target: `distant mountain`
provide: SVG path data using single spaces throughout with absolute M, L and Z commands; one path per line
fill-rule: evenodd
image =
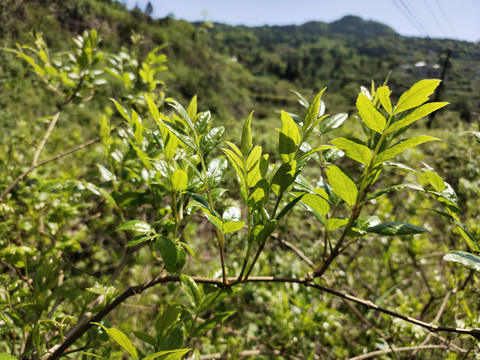
M 362 18 L 355 16 L 349 15 L 329 24 L 328 28 L 331 33 L 335 33 L 347 35 L 352 35 L 366 38 L 381 37 L 396 36 L 398 35 L 393 29 L 386 25 L 378 22 L 367 20 L 363 20 Z

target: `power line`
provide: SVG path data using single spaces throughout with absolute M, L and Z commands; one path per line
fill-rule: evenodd
M 392 2 L 402 14 L 422 36 L 428 37 L 428 36 L 425 30 L 421 24 L 411 15 L 411 11 L 408 8 L 403 2 L 402 0 L 391 0 Z
M 446 38 L 448 38 L 448 35 L 445 30 L 442 24 L 438 19 L 434 12 L 432 10 L 430 6 L 426 0 L 423 0 L 423 2 L 427 8 L 429 12 L 436 22 L 437 24 L 440 28 Z
M 436 4 L 444 18 L 446 22 L 450 28 L 455 37 L 456 40 L 459 41 L 459 39 L 447 16 L 446 15 L 439 3 L 438 0 L 435 0 Z

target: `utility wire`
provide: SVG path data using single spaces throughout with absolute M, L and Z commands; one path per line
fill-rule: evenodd
M 437 24 L 440 28 L 445 37 L 447 38 L 449 37 L 442 24 L 439 20 L 435 14 L 432 10 L 429 4 L 426 0 L 423 0 L 423 2 L 427 8 L 430 14 L 434 19 Z
M 396 2 L 400 0 L 391 0 L 391 1 L 394 5 L 411 24 L 418 32 L 421 36 L 426 36 L 426 34 L 411 17 L 407 11 L 401 6 L 399 2 Z
M 400 3 L 405 9 L 409 14 L 411 17 L 418 25 L 423 31 L 426 37 L 429 38 L 428 33 L 428 32 L 425 28 L 422 23 L 417 16 L 414 11 L 411 10 L 409 4 L 408 6 L 406 0 L 398 0 Z
M 439 3 L 438 0 L 435 0 L 436 4 L 444 18 L 446 22 L 450 28 L 454 36 L 457 41 L 460 41 L 453 27 L 445 13 Z

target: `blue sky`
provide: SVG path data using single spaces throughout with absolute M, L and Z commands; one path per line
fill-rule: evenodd
M 346 15 L 356 15 L 368 20 L 374 20 L 387 24 L 401 35 L 440 38 L 448 38 L 472 41 L 480 41 L 480 0 L 234 0 L 150 0 L 154 10 L 153 17 L 158 18 L 173 14 L 176 19 L 182 19 L 190 21 L 200 21 L 205 20 L 225 23 L 233 25 L 245 25 L 250 26 L 269 25 L 301 24 L 311 20 L 329 22 L 337 20 Z M 118 0 L 131 8 L 136 4 L 144 11 L 148 0 Z

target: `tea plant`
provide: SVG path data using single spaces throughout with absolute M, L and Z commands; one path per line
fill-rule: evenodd
M 20 48 L 10 51 L 26 61 L 53 92 L 61 92 L 64 99 L 34 154 L 31 165 L 10 182 L 2 184 L 2 260 L 4 286 L 1 292 L 1 351 L 0 358 L 55 359 L 82 351 L 83 357 L 122 358 L 125 351 L 134 359 L 180 359 L 188 353 L 198 360 L 206 350 L 220 348 L 235 358 L 253 355 L 272 355 L 313 360 L 317 351 L 336 357 L 352 355 L 348 349 L 336 349 L 334 333 L 328 335 L 328 326 L 339 323 L 340 315 L 312 295 L 313 290 L 344 300 L 385 345 L 378 355 L 428 349 L 452 349 L 463 355 L 468 351 L 443 339 L 441 344 L 394 346 L 377 326 L 354 306 L 361 305 L 387 317 L 434 332 L 457 333 L 479 339 L 478 316 L 470 314 L 469 326 L 440 325 L 414 318 L 416 314 L 381 306 L 382 298 L 362 298 L 337 287 L 330 274 L 339 273 L 339 263 L 350 250 L 373 241 L 378 235 L 391 245 L 391 238 L 403 237 L 412 243 L 430 232 L 415 212 L 401 211 L 385 215 L 375 209 L 397 192 L 417 192 L 437 200 L 441 209 L 434 212 L 453 223 L 472 251 L 479 253 L 478 243 L 457 218 L 458 206 L 454 190 L 428 165 L 419 170 L 399 159 L 421 144 L 440 139 L 428 135 L 406 136 L 413 124 L 444 106 L 445 102 L 428 102 L 440 80 L 421 80 L 400 96 L 396 104 L 387 85 L 362 89 L 356 100 L 357 116 L 349 121 L 347 114 L 326 115 L 322 89 L 311 103 L 298 93 L 304 115 L 281 111 L 277 153 L 268 155 L 255 141 L 255 113 L 250 114 L 237 141 L 223 141 L 226 127 L 216 125 L 210 111 L 199 111 L 195 96 L 187 106 L 165 96 L 164 84 L 158 77 L 166 60 L 156 47 L 140 63 L 125 52 L 118 55 L 95 55 L 96 34 L 92 32 L 76 39 L 78 51 L 70 56 L 76 67 L 54 67 L 39 36 L 34 58 Z M 286 320 L 290 301 L 305 314 L 311 309 L 322 309 L 316 317 L 326 325 L 323 344 L 313 335 L 309 344 L 295 344 L 293 329 L 277 335 L 280 342 L 264 341 L 267 350 L 242 350 L 241 335 L 227 325 L 258 312 L 247 304 L 236 312 L 228 303 L 240 300 L 235 293 L 245 291 L 260 294 L 276 305 L 267 312 L 266 325 Z M 39 157 L 64 106 L 81 100 L 83 91 L 92 90 L 106 81 L 118 81 L 125 92 L 100 116 L 100 137 L 39 163 Z M 99 175 L 85 177 L 66 176 L 50 179 L 32 175 L 39 168 L 97 143 L 101 143 L 105 158 L 95 164 Z M 321 237 L 308 256 L 297 245 L 286 239 L 290 217 L 307 216 L 312 227 Z M 117 309 L 127 305 L 145 307 L 149 312 L 139 318 L 147 323 L 129 336 L 109 323 L 117 317 L 119 326 L 129 318 Z M 363 133 L 358 136 L 330 138 L 347 121 L 356 122 Z M 460 261 L 477 270 L 478 256 L 457 252 L 446 255 L 447 260 Z M 416 183 L 392 183 L 385 172 L 416 177 Z M 299 258 L 309 270 L 299 272 L 286 260 L 291 254 Z M 162 304 L 153 308 L 125 302 L 144 293 L 147 305 Z M 222 328 L 237 339 L 223 344 L 215 334 Z M 142 282 L 136 269 L 144 267 L 151 278 Z M 163 295 L 156 298 L 146 290 L 165 287 Z M 317 329 L 317 323 L 305 315 L 301 323 Z M 347 265 L 342 272 L 351 277 L 359 268 Z M 389 263 L 390 248 L 382 260 L 371 257 L 367 260 Z M 281 294 L 279 298 L 265 294 L 273 287 Z M 271 258 L 283 260 L 279 267 L 270 266 Z M 287 250 L 271 248 L 278 240 Z M 478 353 L 469 337 L 470 353 Z M 416 267 L 415 249 L 408 250 Z M 402 329 L 409 337 L 415 330 Z M 199 229 L 204 225 L 208 229 L 201 235 Z M 307 303 L 300 295 L 313 298 Z M 353 263 L 356 252 L 348 258 Z

